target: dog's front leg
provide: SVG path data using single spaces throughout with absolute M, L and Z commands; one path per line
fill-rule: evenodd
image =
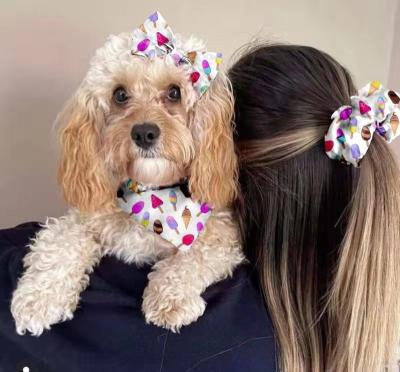
M 80 214 L 71 210 L 67 215 L 59 219 L 52 219 L 48 221 L 42 230 L 40 230 L 30 246 L 31 250 L 24 258 L 25 271 L 18 282 L 17 288 L 14 292 L 11 304 L 11 311 L 15 320 L 17 332 L 23 334 L 28 331 L 37 336 L 54 324 L 72 318 L 79 300 L 80 294 L 86 287 L 89 281 L 89 274 L 101 258 L 101 246 L 93 240 L 82 221 Z
M 207 223 L 205 229 L 188 252 L 180 252 L 155 264 L 153 272 L 149 274 L 149 283 L 144 293 L 142 309 L 145 315 L 146 321 L 171 330 L 177 332 L 182 326 L 190 324 L 203 314 L 206 305 L 201 294 L 208 286 L 231 275 L 235 267 L 241 263 L 244 259 L 238 234 L 238 230 L 229 210 L 212 213 Z

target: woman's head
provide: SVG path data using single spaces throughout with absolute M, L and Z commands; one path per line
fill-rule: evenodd
M 398 248 L 400 219 L 399 177 L 395 161 L 383 140 L 375 136 L 359 169 L 330 159 L 324 152 L 324 135 L 330 126 L 332 113 L 340 107 L 350 103 L 350 96 L 357 93 L 351 78 L 345 68 L 328 55 L 311 47 L 288 45 L 262 45 L 249 50 L 235 63 L 230 72 L 236 103 L 237 146 L 240 159 L 241 198 L 237 202 L 238 215 L 248 256 L 256 266 L 281 347 L 281 366 L 286 371 L 374 371 L 384 364 L 399 332 L 400 310 L 395 289 L 400 283 L 399 269 L 400 253 Z

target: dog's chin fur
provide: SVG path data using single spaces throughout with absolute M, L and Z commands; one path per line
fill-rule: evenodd
M 179 167 L 175 162 L 162 158 L 136 158 L 128 171 L 130 178 L 144 185 L 156 185 L 161 186 L 170 185 L 178 182 L 186 176 L 184 170 Z

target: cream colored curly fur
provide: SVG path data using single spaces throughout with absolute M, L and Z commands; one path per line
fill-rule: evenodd
M 32 242 L 24 261 L 25 270 L 13 295 L 11 309 L 18 333 L 23 335 L 27 331 L 37 336 L 52 325 L 72 318 L 82 292 L 89 284 L 89 275 L 104 255 L 114 255 L 127 263 L 144 264 L 155 264 L 143 297 L 143 310 L 146 321 L 176 331 L 195 320 L 203 314 L 206 305 L 200 294 L 211 284 L 228 276 L 243 259 L 237 227 L 227 207 L 236 195 L 237 162 L 234 150 L 231 123 L 233 112 L 233 101 L 229 82 L 221 70 L 208 92 L 198 101 L 186 72 L 159 59 L 152 61 L 131 54 L 130 33 L 124 33 L 111 38 L 96 52 L 87 75 L 76 93 L 59 117 L 61 148 L 59 180 L 71 209 L 65 217 L 49 219 Z M 189 189 L 194 197 L 215 207 L 202 233 L 188 252 L 180 252 L 168 242 L 143 227 L 117 208 L 115 195 L 119 184 L 128 177 L 143 183 L 175 183 L 182 177 L 189 177 Z M 148 153 L 137 147 L 130 137 L 131 127 L 145 121 L 155 122 L 160 128 L 161 135 L 157 145 Z M 113 100 L 113 91 L 122 85 L 131 99 L 125 106 L 117 106 Z M 183 99 L 178 103 L 172 103 L 164 98 L 170 84 L 179 85 Z M 194 38 L 182 43 L 187 51 L 202 52 L 204 44 Z

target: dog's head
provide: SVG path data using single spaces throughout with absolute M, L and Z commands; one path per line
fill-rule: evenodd
M 130 54 L 132 36 L 127 33 L 111 37 L 105 45 L 96 52 L 87 75 L 76 93 L 59 116 L 61 151 L 59 178 L 67 203 L 83 211 L 88 212 L 112 208 L 115 203 L 116 190 L 122 181 L 129 178 L 143 184 L 166 185 L 179 181 L 183 177 L 189 177 L 189 187 L 194 198 L 218 207 L 227 206 L 236 195 L 236 172 L 237 163 L 234 149 L 232 128 L 233 100 L 229 82 L 221 70 L 207 92 L 199 99 L 185 70 L 160 58 L 150 59 Z M 202 43 L 191 38 L 186 48 L 193 50 L 204 48 Z

